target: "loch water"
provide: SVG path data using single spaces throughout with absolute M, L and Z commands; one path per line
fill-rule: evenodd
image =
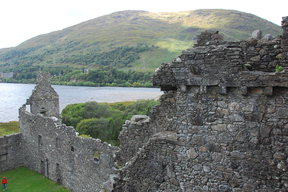
M 144 99 L 154 99 L 160 97 L 162 93 L 159 88 L 141 88 L 119 87 L 93 87 L 75 86 L 71 86 L 51 85 L 59 95 L 60 109 L 61 110 L 69 104 L 80 103 L 91 101 L 102 102 L 109 102 L 107 103 L 126 101 L 132 101 Z M 26 101 L 30 96 L 36 84 L 24 84 L 4 83 L 0 83 L 0 122 L 18 121 L 18 110 Z

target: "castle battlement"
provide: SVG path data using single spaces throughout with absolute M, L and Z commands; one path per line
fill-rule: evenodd
M 247 93 L 246 89 L 250 87 L 266 87 L 272 91 L 272 87 L 288 87 L 287 68 L 288 68 L 287 51 L 286 47 L 287 43 L 286 39 L 287 33 L 287 17 L 284 17 L 282 22 L 283 32 L 282 36 L 271 40 L 269 39 L 258 39 L 252 38 L 248 41 L 230 42 L 207 41 L 206 45 L 197 46 L 191 49 L 183 51 L 183 54 L 170 63 L 162 64 L 157 71 L 153 79 L 154 85 L 161 87 L 161 89 L 165 91 L 180 88 L 183 92 L 187 87 L 196 86 L 201 86 L 203 91 L 205 92 L 207 86 L 219 86 L 219 93 L 226 93 L 227 88 L 232 87 L 237 87 L 242 89 L 244 95 Z M 277 67 L 283 68 L 281 71 L 277 71 Z

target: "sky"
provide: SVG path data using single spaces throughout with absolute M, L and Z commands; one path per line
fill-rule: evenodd
M 258 0 L 185 0 L 0 0 L 0 48 L 13 47 L 33 37 L 55 31 L 104 15 L 119 11 L 128 10 L 143 10 L 153 12 L 172 12 L 193 10 L 200 9 L 231 9 L 253 14 L 280 25 L 281 23 L 282 16 L 288 16 L 288 0 L 276 0 L 272 1 Z

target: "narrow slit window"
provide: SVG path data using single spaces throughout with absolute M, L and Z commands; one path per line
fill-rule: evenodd
M 43 145 L 42 140 L 42 136 L 40 135 L 38 135 L 38 147 L 41 147 Z

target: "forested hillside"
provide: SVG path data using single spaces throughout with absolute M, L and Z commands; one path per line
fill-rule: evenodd
M 153 13 L 142 11 L 122 11 L 96 18 L 62 30 L 38 36 L 24 42 L 17 47 L 6 49 L 0 49 L 0 72 L 14 72 L 13 79 L 6 79 L 6 81 L 14 81 L 31 82 L 35 77 L 36 72 L 40 70 L 48 71 L 52 73 L 54 77 L 54 83 L 66 84 L 105 85 L 113 85 L 119 82 L 119 85 L 130 86 L 137 85 L 143 86 L 148 85 L 147 74 L 151 77 L 152 72 L 163 62 L 167 62 L 179 55 L 181 51 L 190 47 L 194 44 L 196 36 L 201 32 L 207 30 L 218 30 L 228 40 L 239 40 L 249 38 L 252 31 L 256 29 L 261 29 L 264 33 L 268 33 L 276 36 L 281 33 L 281 28 L 274 24 L 258 17 L 254 15 L 232 10 L 197 10 L 171 13 Z M 105 74 L 116 72 L 118 78 L 115 82 L 115 76 L 109 75 L 112 78 L 101 82 L 96 74 L 93 79 L 89 73 L 101 73 L 104 71 Z M 133 76 L 135 80 L 131 79 L 131 73 L 140 73 Z M 130 81 L 126 85 L 127 77 Z

